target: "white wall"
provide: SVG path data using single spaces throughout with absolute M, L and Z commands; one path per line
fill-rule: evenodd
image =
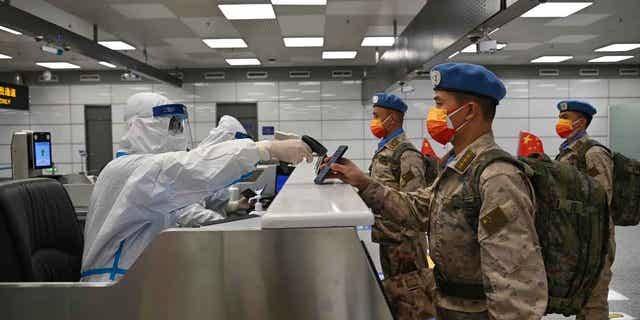
M 348 156 L 366 170 L 378 144 L 369 131 L 371 105 L 361 106 L 361 81 L 287 81 L 283 82 L 228 82 L 189 84 L 180 89 L 161 84 L 111 85 L 86 85 L 31 87 L 31 112 L 0 110 L 0 166 L 10 166 L 9 146 L 12 130 L 25 129 L 51 131 L 54 139 L 53 152 L 54 161 L 61 173 L 79 171 L 81 160 L 77 151 L 84 148 L 84 104 L 112 104 L 114 152 L 120 138 L 126 131 L 123 116 L 123 107 L 128 97 L 136 92 L 151 91 L 162 93 L 177 102 L 183 103 L 189 107 L 195 142 L 200 142 L 215 124 L 217 102 L 257 102 L 259 126 L 275 126 L 277 130 L 305 133 L 316 137 L 332 151 L 340 144 L 349 144 Z M 623 103 L 640 103 L 640 79 L 507 79 L 508 96 L 499 106 L 494 128 L 497 142 L 512 153 L 516 152 L 519 130 L 527 130 L 542 137 L 547 154 L 555 155 L 562 140 L 555 135 L 556 101 L 569 98 L 583 99 L 593 103 L 599 111 L 590 128 L 591 136 L 608 145 L 608 106 Z M 417 80 L 410 83 L 416 90 L 408 94 L 400 94 L 410 106 L 405 125 L 407 133 L 417 147 L 421 145 L 422 137 L 428 137 L 424 123 L 427 108 L 433 105 L 431 83 L 427 80 Z M 432 140 L 433 148 L 441 155 L 446 151 Z M 0 177 L 10 175 L 10 171 L 0 171 Z

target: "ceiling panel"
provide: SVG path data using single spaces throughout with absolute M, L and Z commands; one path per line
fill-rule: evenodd
M 227 67 L 224 58 L 257 57 L 267 66 L 350 65 L 375 65 L 375 48 L 361 48 L 360 44 L 364 36 L 392 36 L 395 22 L 400 34 L 427 0 L 328 0 L 328 6 L 274 6 L 278 20 L 242 21 L 227 21 L 218 9 L 217 4 L 252 3 L 269 3 L 269 0 L 133 0 L 49 0 L 45 0 L 57 8 L 80 17 L 106 31 L 100 34 L 100 40 L 124 40 L 140 49 L 126 54 L 160 68 L 190 67 L 207 68 Z M 598 0 L 591 6 L 570 17 L 541 19 L 516 19 L 491 36 L 497 40 L 508 44 L 504 51 L 493 55 L 480 55 L 460 54 L 453 60 L 489 64 L 527 64 L 537 56 L 555 54 L 576 56 L 567 64 L 581 63 L 600 55 L 592 50 L 616 42 L 640 42 L 640 19 L 636 19 L 640 8 L 640 0 Z M 0 71 L 15 68 L 35 68 L 34 61 L 45 59 L 73 59 L 84 68 L 97 69 L 95 61 L 68 52 L 62 57 L 48 56 L 40 50 L 40 44 L 27 37 L 17 37 L 0 31 L 0 52 L 13 56 L 14 60 L 0 60 Z M 325 36 L 325 48 L 286 48 L 282 42 L 282 36 Z M 201 38 L 223 38 L 241 37 L 248 43 L 248 49 L 210 49 L 201 42 Z M 322 50 L 357 50 L 357 59 L 322 61 Z M 640 49 L 626 53 L 637 57 L 630 63 L 639 62 Z M 147 58 L 141 48 L 147 46 Z M 275 62 L 268 62 L 269 58 L 276 58 Z

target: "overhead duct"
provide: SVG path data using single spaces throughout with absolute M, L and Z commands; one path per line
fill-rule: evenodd
M 406 82 L 417 76 L 417 70 L 430 70 L 433 66 L 447 61 L 448 57 L 467 46 L 478 39 L 476 35 L 488 28 L 493 29 L 500 27 L 520 16 L 545 0 L 520 0 L 516 1 L 494 0 L 430 0 L 397 38 L 393 47 L 383 53 L 376 67 L 367 70 L 367 75 L 363 82 L 363 99 L 367 99 L 377 91 L 394 90 L 401 86 Z
M 5 2 L 0 1 L 0 20 L 4 26 L 19 30 L 24 33 L 35 37 L 40 36 L 46 36 L 60 47 L 69 46 L 76 52 L 99 61 L 108 61 L 117 64 L 142 75 L 177 87 L 181 87 L 183 82 L 176 77 L 169 75 L 168 72 L 161 70 L 137 60 L 119 52 L 112 50 L 100 45 L 94 41 L 27 12 L 17 8 Z

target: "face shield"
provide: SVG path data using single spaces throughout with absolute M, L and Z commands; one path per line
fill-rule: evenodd
M 181 104 L 169 104 L 153 107 L 153 118 L 161 124 L 161 128 L 166 128 L 167 138 L 165 146 L 170 150 L 185 150 L 187 151 L 192 149 L 192 135 L 188 118 L 187 107 Z

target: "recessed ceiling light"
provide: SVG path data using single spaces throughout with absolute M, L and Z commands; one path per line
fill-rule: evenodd
M 325 5 L 327 4 L 327 0 L 271 0 L 272 5 Z
M 600 63 L 613 62 L 617 62 L 633 58 L 635 56 L 603 56 L 593 59 L 592 59 L 587 62 L 594 63 Z
M 531 63 L 557 63 L 562 62 L 573 59 L 573 56 L 542 56 L 532 60 L 531 59 Z
M 213 48 L 246 48 L 248 47 L 246 43 L 243 39 L 239 38 L 231 38 L 227 39 L 204 39 L 202 40 L 208 47 Z
M 0 26 L 0 30 L 16 35 L 22 35 L 22 33 L 18 31 L 2 26 Z
M 80 66 L 66 62 L 37 62 L 36 65 L 50 69 L 55 69 L 53 70 L 62 69 L 80 69 Z
M 283 40 L 286 47 L 322 47 L 324 44 L 324 37 L 284 37 Z
M 527 18 L 541 18 L 562 17 L 566 17 L 571 15 L 583 9 L 592 5 L 592 2 L 549 2 L 545 3 L 541 3 L 521 16 Z
M 459 54 L 460 54 L 460 51 L 456 51 L 456 52 L 449 56 L 448 59 L 451 59 L 455 57 Z
M 243 58 L 239 59 L 225 59 L 225 60 L 229 65 L 234 66 L 254 65 L 261 65 L 261 63 L 258 59 L 254 58 Z
M 232 4 L 224 5 L 220 4 L 222 5 L 218 5 L 224 16 L 229 20 L 241 20 L 264 19 L 277 19 L 272 5 L 268 4 Z
M 633 50 L 639 48 L 640 48 L 640 43 L 627 43 L 625 44 L 613 44 L 594 50 L 597 52 L 621 52 Z
M 377 47 L 375 46 L 383 47 L 387 47 L 392 46 L 395 42 L 395 37 L 365 37 L 362 42 L 361 45 L 363 47 Z
M 357 51 L 323 51 L 322 55 L 322 59 L 355 59 L 357 55 Z
M 117 66 L 108 62 L 104 61 L 100 61 L 99 64 L 106 67 L 111 68 L 116 68 Z
M 129 50 L 135 50 L 136 48 L 127 43 L 126 43 L 122 41 L 98 41 L 99 44 L 112 50 L 126 51 Z

